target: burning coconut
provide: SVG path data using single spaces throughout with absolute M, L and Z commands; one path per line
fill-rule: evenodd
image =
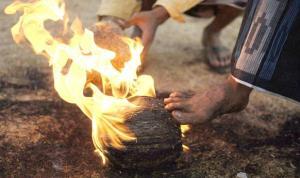
M 178 125 L 174 123 L 169 113 L 164 110 L 162 101 L 155 99 L 154 81 L 151 76 L 145 75 L 138 76 L 136 72 L 141 63 L 140 55 L 143 47 L 139 39 L 132 39 L 124 36 L 112 30 L 106 26 L 98 26 L 95 33 L 83 27 L 79 19 L 75 19 L 70 25 L 63 0 L 36 0 L 27 2 L 15 1 L 5 9 L 5 14 L 14 14 L 18 12 L 22 14 L 17 24 L 12 27 L 11 32 L 16 43 L 26 42 L 30 45 L 36 54 L 46 56 L 53 71 L 54 87 L 61 98 L 67 102 L 77 105 L 87 117 L 91 119 L 92 125 L 92 139 L 97 152 L 101 157 L 104 164 L 109 159 L 113 164 L 125 169 L 141 169 L 154 168 L 174 162 L 182 151 L 181 132 Z M 45 21 L 51 21 L 57 23 L 63 22 L 64 29 L 62 35 L 54 37 L 45 26 Z

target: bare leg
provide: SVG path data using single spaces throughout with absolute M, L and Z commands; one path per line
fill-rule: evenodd
M 220 72 L 224 72 L 228 70 L 229 66 L 230 66 L 231 56 L 232 52 L 221 43 L 220 36 L 221 31 L 237 17 L 241 14 L 241 10 L 228 6 L 218 6 L 215 18 L 212 22 L 212 23 L 207 26 L 204 31 L 203 38 L 203 44 L 205 48 L 205 52 L 208 63 L 211 67 L 216 69 Z M 226 69 L 227 67 L 227 70 L 224 71 L 220 69 Z
M 233 112 L 241 111 L 247 106 L 250 94 L 252 89 L 238 83 L 230 76 L 227 81 L 223 84 L 219 86 L 211 87 L 205 91 L 201 92 L 189 93 L 176 92 L 172 93 L 169 97 L 164 100 L 166 109 L 172 112 L 173 117 L 182 124 L 197 124 L 206 122 L 220 115 Z

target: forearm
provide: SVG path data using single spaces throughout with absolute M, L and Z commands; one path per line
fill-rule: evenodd
M 165 22 L 170 16 L 167 10 L 162 6 L 157 6 L 153 8 L 152 11 L 154 18 L 156 18 L 157 22 L 159 25 Z

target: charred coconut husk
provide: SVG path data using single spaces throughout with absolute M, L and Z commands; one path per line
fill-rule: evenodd
M 172 118 L 171 114 L 164 109 L 164 106 L 162 101 L 158 99 L 147 97 L 137 97 L 131 100 L 132 102 L 144 106 L 140 109 L 127 115 L 128 121 L 124 124 L 136 135 L 136 140 L 124 143 L 125 149 L 119 150 L 112 148 L 108 148 L 108 152 L 107 157 L 114 166 L 124 169 L 133 169 L 137 170 L 161 168 L 168 165 L 173 164 L 180 155 L 182 151 L 181 132 L 180 127 Z

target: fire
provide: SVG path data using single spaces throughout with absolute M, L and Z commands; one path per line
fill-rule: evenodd
M 190 130 L 190 126 L 188 125 L 181 125 L 181 129 L 180 127 L 182 133 L 182 137 L 185 138 L 186 137 L 186 133 Z M 182 147 L 183 145 L 183 151 L 186 153 L 190 151 L 190 148 L 186 145 L 183 144 Z
M 27 2 L 15 1 L 4 9 L 6 14 L 15 14 L 19 12 L 22 14 L 17 23 L 13 26 L 11 30 L 13 38 L 16 43 L 29 43 L 36 54 L 46 56 L 53 71 L 54 83 L 54 87 L 61 98 L 67 102 L 77 105 L 87 117 L 91 119 L 92 123 L 92 138 L 97 152 L 102 158 L 104 165 L 106 160 L 105 155 L 106 148 L 111 146 L 119 149 L 123 148 L 122 142 L 127 141 L 134 140 L 135 136 L 130 131 L 124 124 L 125 120 L 124 113 L 129 110 L 139 107 L 134 105 L 127 100 L 131 97 L 138 96 L 155 96 L 154 82 L 151 76 L 143 75 L 137 76 L 136 72 L 141 63 L 140 55 L 143 49 L 140 40 L 123 37 L 122 40 L 128 45 L 131 55 L 131 59 L 125 62 L 123 68 L 117 68 L 111 63 L 116 54 L 112 51 L 98 47 L 94 41 L 94 33 L 86 28 L 83 27 L 79 19 L 75 19 L 70 27 L 68 17 L 63 0 L 32 0 Z M 54 37 L 45 27 L 45 21 L 51 21 L 55 23 L 64 23 L 64 32 L 58 37 Z M 100 85 L 92 82 L 91 76 L 99 76 Z M 70 36 L 67 40 L 63 34 L 72 33 L 71 38 Z M 86 90 L 90 91 L 89 97 L 84 94 Z

